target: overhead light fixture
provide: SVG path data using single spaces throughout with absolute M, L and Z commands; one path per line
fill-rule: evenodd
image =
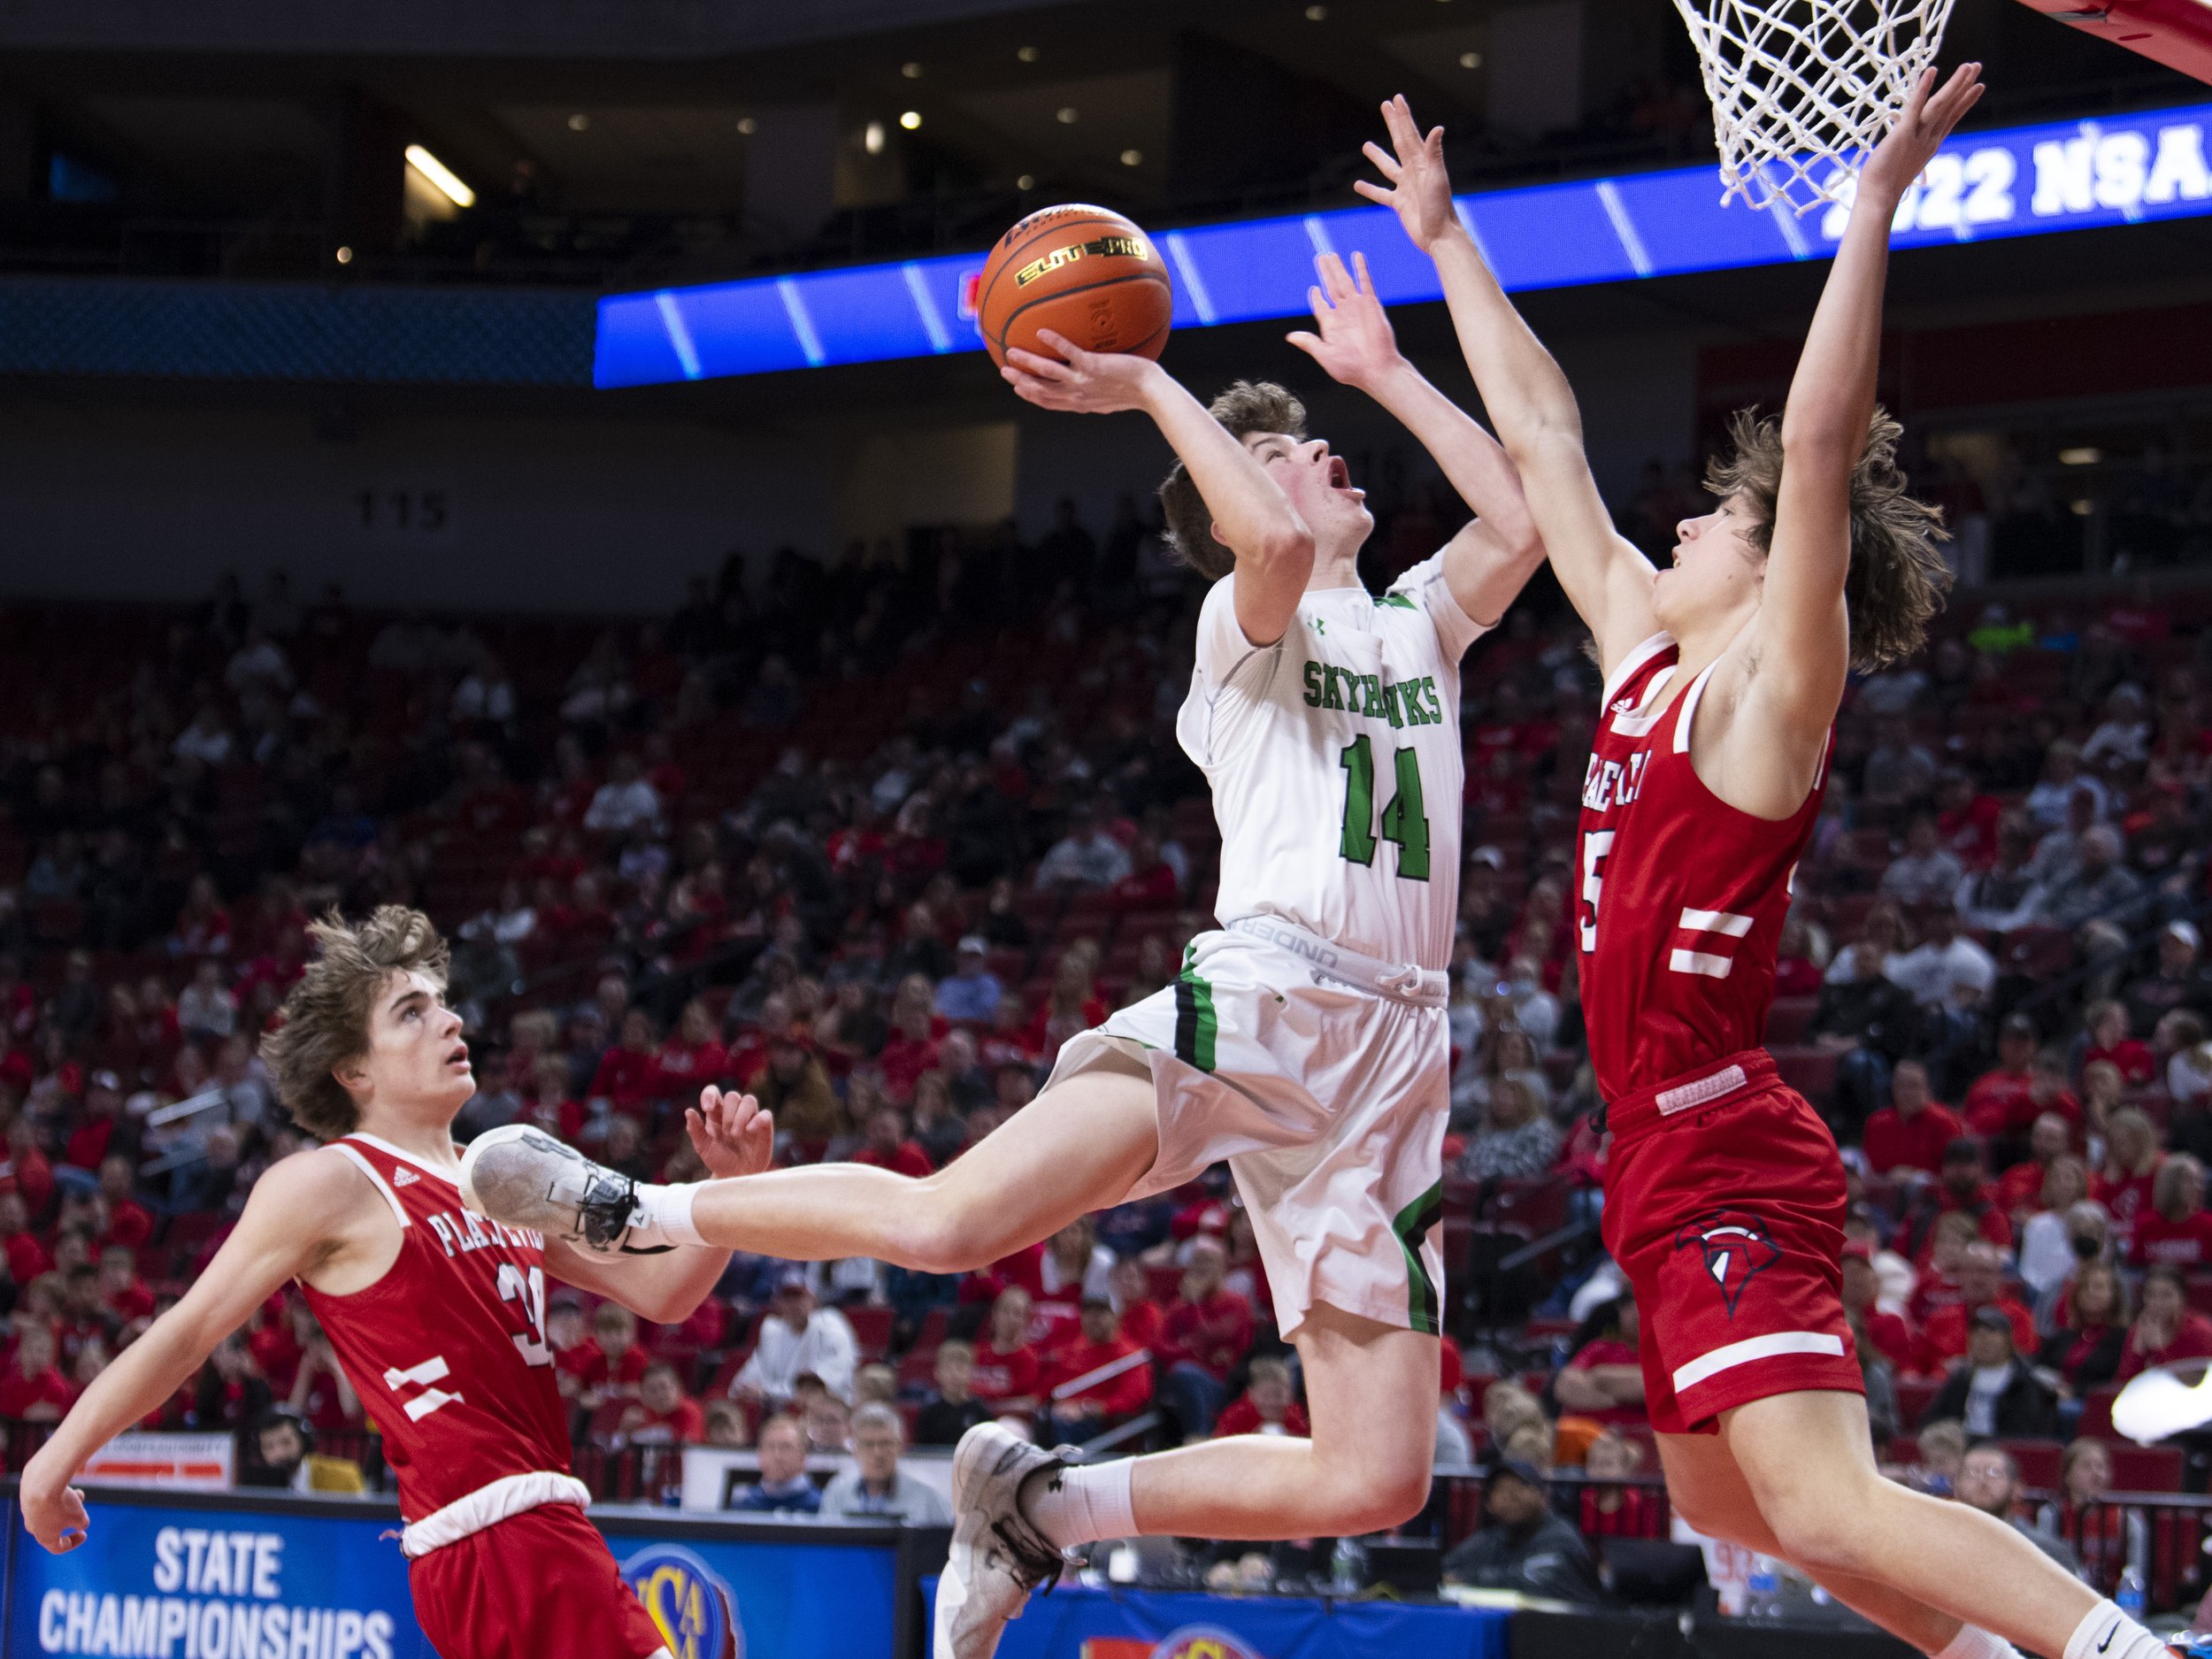
M 1079 119 L 1079 111 L 1072 106 L 1062 106 L 1056 111 L 1056 119 L 1061 125 L 1074 125 Z
M 2093 446 L 2079 446 L 2062 449 L 2058 451 L 2057 458 L 2061 465 L 2071 466 L 2098 465 L 2103 459 L 2102 449 Z
M 589 125 L 588 116 L 580 111 L 567 117 L 566 125 L 570 132 L 581 133 L 587 130 Z
M 1310 4 L 1306 7 L 1303 14 L 1306 19 L 1312 22 L 1325 21 L 1328 14 L 1326 6 L 1319 4 Z
M 349 245 L 341 245 L 334 251 L 334 258 L 337 264 L 343 265 L 349 265 L 354 259 L 354 250 Z
M 1143 159 L 1142 151 L 1134 148 L 1128 148 L 1121 151 L 1119 158 L 1122 165 L 1133 168 L 1141 165 Z
M 899 118 L 899 124 L 903 129 L 910 131 L 918 129 L 923 125 L 923 117 L 919 111 L 910 110 L 902 112 Z
M 2078 517 L 2088 517 L 2093 512 L 2094 503 L 2091 499 L 2080 498 L 2072 501 L 2070 504 L 2071 512 Z
M 923 65 L 919 62 L 910 61 L 902 64 L 901 73 L 904 78 L 911 80 L 921 78 L 924 73 Z
M 863 147 L 865 152 L 871 155 L 881 154 L 887 142 L 887 130 L 881 121 L 870 121 L 864 127 L 863 134 Z
M 1025 173 L 1018 177 L 1016 183 L 1018 190 L 1025 193 L 1034 189 L 1037 182 L 1035 175 Z
M 1025 64 L 1034 64 L 1040 59 L 1039 49 L 1033 45 L 1025 45 L 1018 48 L 1016 54 L 1018 60 Z
M 746 116 L 739 119 L 736 124 L 736 129 L 741 135 L 752 136 L 757 130 L 758 124 L 757 119 L 750 116 Z
M 472 206 L 476 199 L 476 193 L 423 145 L 409 144 L 404 152 L 406 161 L 430 184 L 457 206 L 464 209 Z
M 1476 70 L 1481 66 L 1483 60 L 1480 52 L 1471 50 L 1460 53 L 1457 62 L 1463 70 Z

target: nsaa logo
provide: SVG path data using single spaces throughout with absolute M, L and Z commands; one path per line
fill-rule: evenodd
M 675 1545 L 658 1544 L 649 1547 L 621 1564 L 620 1572 L 656 1624 L 673 1659 L 742 1659 L 743 1643 L 733 1594 L 728 1586 L 696 1554 Z
M 1141 1639 L 1118 1638 L 1093 1638 L 1083 1642 L 1079 1659 L 1265 1659 L 1262 1655 L 1233 1635 L 1213 1627 L 1194 1626 L 1179 1630 L 1156 1643 Z

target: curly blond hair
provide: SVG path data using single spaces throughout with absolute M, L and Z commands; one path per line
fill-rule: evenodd
M 1845 588 L 1852 668 L 1865 673 L 1916 653 L 1924 641 L 1926 627 L 1954 580 L 1936 545 L 1947 537 L 1940 510 L 1914 497 L 1895 457 L 1901 426 L 1878 405 L 1850 482 L 1850 553 Z M 1732 453 L 1714 458 L 1708 467 L 1706 488 L 1717 497 L 1739 496 L 1752 521 L 1747 535 L 1762 555 L 1769 554 L 1784 459 L 1780 419 L 1750 408 L 1737 411 L 1729 422 Z
M 448 977 L 449 950 L 427 916 L 418 909 L 384 904 L 357 926 L 349 926 L 334 910 L 309 928 L 321 952 L 285 1000 L 280 1027 L 264 1037 L 259 1048 L 280 1097 L 303 1131 L 326 1141 L 357 1128 L 359 1106 L 334 1073 L 337 1068 L 362 1056 L 368 1049 L 370 1019 L 377 998 L 395 973 L 421 972 L 443 989 Z

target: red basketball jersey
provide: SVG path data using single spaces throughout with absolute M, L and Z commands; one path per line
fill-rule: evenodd
M 1663 634 L 1646 641 L 1617 667 L 1609 682 L 1586 777 L 1577 851 L 1578 962 L 1589 1047 L 1601 1094 L 1608 1102 L 1761 1044 L 1774 985 L 1777 951 L 1795 866 L 1809 840 L 1828 779 L 1825 754 L 1808 799 L 1791 818 L 1770 822 L 1722 803 L 1696 776 L 1688 749 L 1692 723 L 1712 667 L 1660 708 L 1677 672 L 1678 649 Z
M 381 1279 L 357 1293 L 334 1296 L 305 1286 L 304 1294 L 383 1441 L 384 1455 L 397 1473 L 402 1515 L 411 1524 L 507 1475 L 570 1471 L 569 1436 L 544 1325 L 546 1297 L 542 1234 L 503 1225 L 465 1210 L 452 1180 L 387 1142 L 358 1133 L 331 1143 L 370 1177 L 402 1225 L 400 1254 Z

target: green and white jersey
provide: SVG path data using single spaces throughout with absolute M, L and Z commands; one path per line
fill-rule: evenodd
M 1192 687 L 1177 718 L 1180 744 L 1208 776 L 1223 842 L 1217 914 L 1223 923 L 1269 915 L 1373 957 L 1440 971 L 1448 966 L 1455 929 L 1460 856 L 1463 760 L 1459 727 L 1460 658 L 1485 629 L 1462 611 L 1443 580 L 1440 553 L 1412 568 L 1379 601 L 1360 587 L 1307 591 L 1285 637 L 1269 648 L 1251 646 L 1235 618 L 1234 572 L 1217 582 L 1201 607 Z

